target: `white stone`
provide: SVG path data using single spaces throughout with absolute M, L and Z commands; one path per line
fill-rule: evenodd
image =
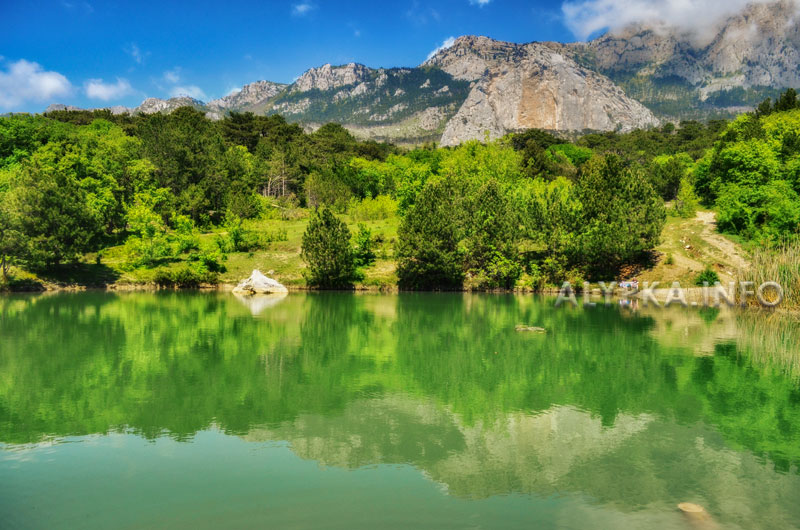
M 249 278 L 239 283 L 233 292 L 236 294 L 248 294 L 252 295 L 263 294 L 288 293 L 287 288 L 275 280 L 263 275 L 259 270 L 254 270 Z

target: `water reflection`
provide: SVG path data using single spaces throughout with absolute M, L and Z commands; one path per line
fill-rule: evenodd
M 375 464 L 411 464 L 459 498 L 483 498 L 512 493 L 547 495 L 571 492 L 626 512 L 687 501 L 700 502 L 732 524 L 754 523 L 754 513 L 776 524 L 800 520 L 798 466 L 800 459 L 800 389 L 796 380 L 798 327 L 728 310 L 711 313 L 680 309 L 631 312 L 620 308 L 554 309 L 551 302 L 533 297 L 425 294 L 390 296 L 323 293 L 244 301 L 225 294 L 92 293 L 0 298 L 0 443 L 17 445 L 75 436 L 129 431 L 151 440 L 165 435 L 184 442 L 212 426 L 247 441 L 287 441 L 296 455 L 329 466 L 353 469 Z M 547 328 L 547 335 L 520 334 L 513 330 L 520 323 Z

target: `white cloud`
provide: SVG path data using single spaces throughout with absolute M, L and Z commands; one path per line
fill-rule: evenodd
M 177 67 L 172 70 L 166 71 L 163 74 L 163 79 L 167 82 L 173 84 L 177 84 L 180 80 L 180 69 L 181 68 Z
M 231 96 L 239 93 L 242 89 L 239 87 L 232 87 L 227 91 L 226 96 Z
M 22 59 L 9 65 L 7 70 L 0 69 L 0 108 L 9 109 L 20 105 L 27 101 L 47 101 L 53 98 L 67 96 L 72 92 L 72 85 L 64 75 L 53 71 L 46 71 L 37 63 Z
M 309 2 L 301 2 L 303 3 L 292 4 L 292 14 L 295 16 L 303 16 L 307 14 L 316 9 L 315 5 Z
M 451 47 L 455 44 L 455 37 L 451 36 L 446 39 L 441 45 L 429 53 L 426 60 L 429 60 L 440 51 L 447 49 Z
M 488 5 L 491 1 L 492 0 L 469 0 L 470 5 L 477 5 L 481 7 Z
M 87 97 L 104 101 L 116 100 L 134 92 L 128 80 L 118 77 L 116 83 L 104 83 L 102 79 L 90 79 L 85 84 L 85 90 Z
M 207 96 L 202 89 L 195 85 L 189 85 L 185 86 L 178 86 L 171 89 L 170 94 L 171 97 L 189 96 L 195 99 L 202 100 L 206 100 Z
M 758 3 L 770 3 L 776 0 L 728 0 L 723 2 L 704 0 L 569 0 L 562 5 L 562 11 L 566 25 L 575 36 L 581 39 L 585 39 L 598 32 L 620 30 L 632 24 L 645 24 L 656 29 L 678 28 L 689 34 L 705 37 L 714 32 L 716 24 L 725 18 L 739 12 L 749 4 Z
M 133 59 L 137 64 L 142 64 L 145 54 L 142 53 L 140 49 L 136 43 L 131 43 L 125 50 Z

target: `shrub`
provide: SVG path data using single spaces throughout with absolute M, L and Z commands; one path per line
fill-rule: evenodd
M 181 254 L 193 251 L 199 250 L 199 240 L 197 236 L 195 224 L 192 219 L 184 215 L 176 215 L 173 221 L 175 229 L 174 241 L 175 243 L 175 254 Z
M 673 210 L 676 215 L 682 218 L 691 218 L 695 216 L 699 204 L 699 200 L 691 183 L 688 178 L 683 178 L 680 183 L 676 198 L 674 203 Z
M 398 210 L 398 206 L 397 201 L 386 195 L 379 195 L 374 198 L 368 197 L 362 200 L 351 199 L 348 208 L 351 218 L 355 221 L 374 221 L 387 219 L 395 216 Z
M 353 237 L 355 262 L 357 267 L 367 267 L 374 263 L 376 257 L 375 249 L 376 243 L 372 236 L 371 231 L 363 224 L 359 224 L 359 231 Z
M 248 252 L 262 248 L 262 241 L 258 234 L 245 228 L 241 218 L 230 213 L 226 217 L 225 227 L 228 233 L 223 236 L 217 236 L 216 241 L 217 246 L 223 253 L 236 252 Z
M 713 285 L 720 281 L 719 275 L 714 270 L 708 267 L 698 275 L 695 281 L 695 285 L 702 286 L 707 283 L 709 285 Z
M 301 255 L 309 267 L 306 273 L 306 279 L 309 285 L 326 289 L 345 288 L 352 287 L 353 282 L 357 279 L 355 257 L 350 243 L 351 234 L 345 223 L 336 217 L 329 208 L 325 207 L 314 213 L 303 236 Z
M 218 277 L 216 273 L 208 271 L 203 271 L 201 268 L 185 265 L 177 269 L 173 270 L 165 268 L 161 268 L 157 270 L 154 278 L 154 282 L 161 287 L 182 288 L 196 288 L 204 284 L 214 284 L 218 283 Z

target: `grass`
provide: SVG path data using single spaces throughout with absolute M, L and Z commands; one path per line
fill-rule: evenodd
M 713 242 L 722 240 L 742 254 L 741 245 L 726 235 L 716 233 L 712 227 L 703 222 L 701 216 L 709 216 L 711 212 L 701 211 L 698 217 L 687 219 L 669 216 L 662 234 L 662 242 L 655 250 L 658 257 L 655 265 L 639 274 L 637 278 L 641 281 L 666 283 L 679 282 L 685 287 L 693 286 L 698 275 L 708 268 L 718 273 L 723 283 L 735 280 L 741 263 L 727 252 Z
M 740 280 L 754 282 L 757 286 L 767 282 L 777 282 L 784 289 L 784 300 L 781 307 L 792 309 L 800 309 L 800 243 L 795 242 L 774 250 L 759 248 L 753 249 L 750 266 L 742 272 Z
M 708 267 L 718 273 L 723 283 L 736 279 L 735 266 L 722 250 L 707 241 L 711 237 L 722 239 L 701 218 L 710 212 L 701 212 L 701 216 L 691 219 L 669 217 L 662 235 L 662 242 L 656 249 L 657 258 L 654 265 L 635 274 L 641 282 L 660 281 L 662 285 L 677 281 L 687 287 L 693 285 L 698 275 Z M 303 211 L 287 220 L 267 219 L 245 221 L 245 228 L 260 234 L 286 233 L 285 241 L 272 241 L 263 248 L 252 252 L 231 252 L 224 263 L 226 271 L 219 275 L 219 282 L 226 284 L 234 284 L 249 276 L 255 268 L 290 287 L 301 288 L 306 286 L 303 272 L 306 267 L 300 255 L 303 234 L 308 223 L 307 212 Z M 7 285 L 8 290 L 38 285 L 57 287 L 82 286 L 95 287 L 152 284 L 157 274 L 155 268 L 130 270 L 126 266 L 123 246 L 106 248 L 98 260 L 97 254 L 88 254 L 82 263 L 39 276 L 18 270 L 14 271 L 15 284 Z M 400 220 L 397 216 L 383 220 L 363 222 L 381 241 L 376 250 L 378 258 L 374 264 L 364 270 L 364 281 L 356 287 L 369 288 L 395 288 L 397 283 L 394 250 Z M 216 238 L 227 233 L 223 227 L 199 235 L 201 246 L 205 248 L 216 248 Z M 183 256 L 161 263 L 160 267 L 175 270 L 185 267 L 189 256 Z M 359 223 L 348 215 L 342 215 L 352 233 L 357 232 Z M 727 244 L 739 249 L 739 245 L 726 238 Z
M 260 234 L 272 234 L 285 230 L 286 241 L 271 241 L 265 248 L 250 252 L 230 252 L 224 262 L 226 271 L 219 275 L 219 281 L 224 284 L 234 284 L 249 276 L 255 268 L 290 287 L 301 288 L 306 286 L 303 272 L 306 267 L 300 255 L 303 235 L 308 223 L 308 217 L 291 220 L 254 220 L 245 222 L 245 228 Z M 396 283 L 393 251 L 400 219 L 396 218 L 363 222 L 371 231 L 374 237 L 378 236 L 382 241 L 377 249 L 378 259 L 374 264 L 364 270 L 365 279 L 358 287 L 378 288 L 393 287 Z M 103 284 L 132 285 L 153 283 L 156 273 L 155 269 L 126 270 L 122 246 L 104 249 L 100 265 L 78 265 L 83 268 L 95 267 L 104 271 L 98 282 Z M 98 281 L 90 283 L 88 277 L 73 276 L 69 278 L 37 278 L 48 283 L 63 284 L 96 285 Z M 226 233 L 223 229 L 216 229 L 199 235 L 201 247 L 216 248 L 215 238 Z M 160 267 L 176 270 L 184 266 L 187 262 L 185 256 L 162 263 Z M 346 222 L 352 233 L 357 232 L 359 223 L 345 215 L 341 218 Z M 97 259 L 95 254 L 85 256 L 85 260 L 92 262 Z

